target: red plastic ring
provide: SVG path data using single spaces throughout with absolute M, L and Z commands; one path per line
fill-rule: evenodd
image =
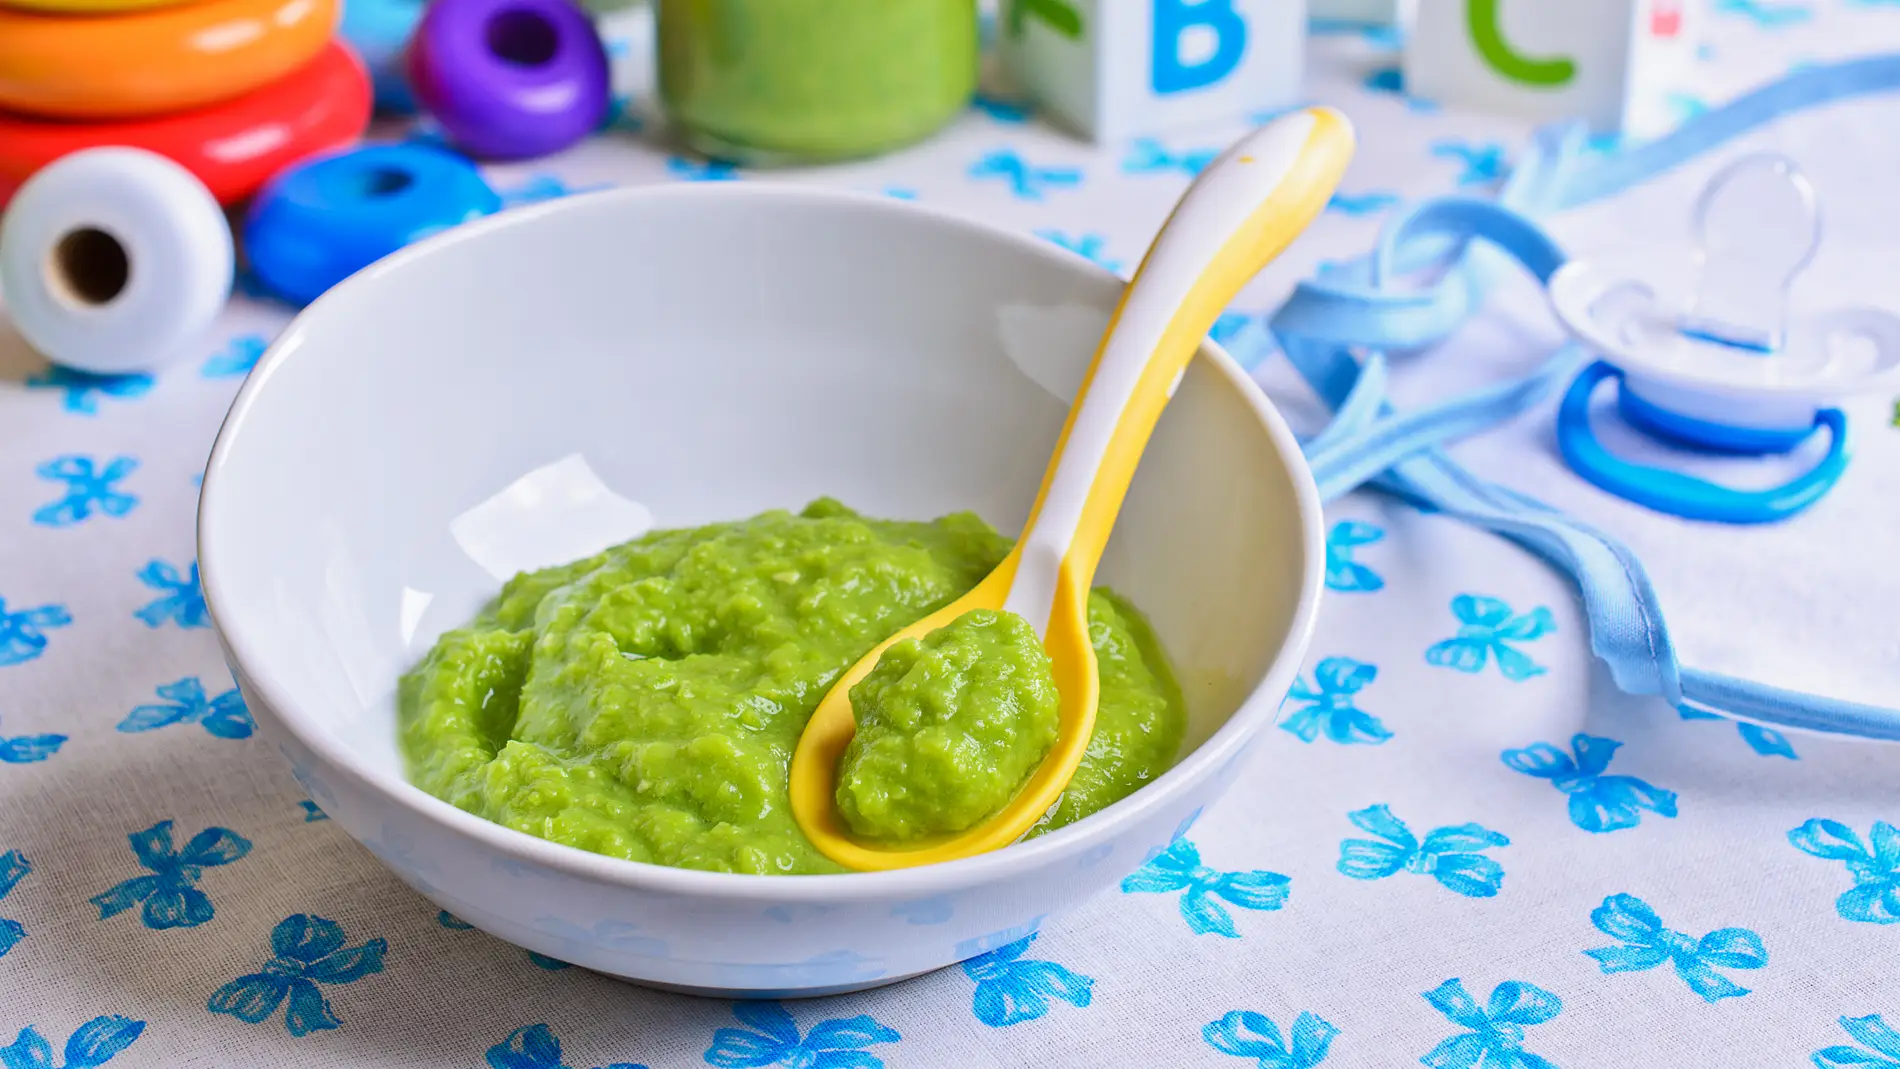
M 345 45 L 333 41 L 310 63 L 281 80 L 224 103 L 152 119 L 93 122 L 56 122 L 0 113 L 0 204 L 4 204 L 24 181 L 42 167 L 69 153 L 96 146 L 117 145 L 146 149 L 177 161 L 202 181 L 220 203 L 228 205 L 244 199 L 277 172 L 313 154 L 354 143 L 365 132 L 371 113 L 371 85 L 364 67 Z

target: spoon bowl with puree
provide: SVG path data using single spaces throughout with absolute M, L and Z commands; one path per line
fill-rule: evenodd
M 1008 556 L 970 592 L 880 643 L 837 679 L 805 725 L 790 766 L 790 808 L 801 830 L 830 860 L 862 872 L 955 861 L 1017 842 L 1060 800 L 1093 735 L 1100 685 L 1086 605 L 1096 569 L 1153 428 L 1207 331 L 1242 287 L 1289 245 L 1324 209 L 1351 158 L 1355 142 L 1348 120 L 1329 108 L 1290 113 L 1250 133 L 1207 166 L 1178 202 L 1121 297 L 1067 417 L 1025 528 Z

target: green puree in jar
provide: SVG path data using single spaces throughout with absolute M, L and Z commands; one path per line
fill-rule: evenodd
M 824 498 L 796 514 L 776 510 L 742 521 L 655 532 L 576 563 L 517 576 L 469 625 L 445 634 L 399 685 L 399 739 L 411 780 L 437 797 L 510 828 L 605 855 L 682 867 L 749 873 L 838 872 L 801 834 L 788 809 L 789 757 L 812 710 L 842 672 L 881 640 L 967 592 L 1005 556 L 1011 543 L 971 513 L 925 522 L 872 520 Z M 1069 824 L 1129 794 L 1172 764 L 1186 727 L 1182 702 L 1166 661 L 1140 614 L 1111 592 L 1097 589 L 1088 608 L 1102 682 L 1096 729 L 1072 784 L 1041 831 Z M 1017 740 L 996 747 L 992 728 L 1038 737 L 1039 713 L 994 717 L 969 702 L 955 707 L 949 734 L 969 736 L 967 765 L 948 758 L 921 761 L 908 781 L 902 764 L 859 757 L 854 768 L 885 788 L 968 808 L 1001 805 L 1013 791 L 988 786 L 1034 769 Z M 924 735 L 899 723 L 902 707 L 929 702 L 899 661 L 892 664 L 880 705 L 884 740 L 921 752 Z M 919 642 L 919 659 L 967 657 L 970 646 L 1029 657 L 1004 623 L 974 637 L 955 626 Z M 900 836 L 945 820 L 927 805 L 909 804 L 903 817 L 872 825 Z M 978 673 L 958 691 L 971 700 L 998 683 Z M 977 788 L 952 782 L 966 772 Z M 1001 689 L 1024 690 L 1020 677 Z
M 660 93 L 671 120 L 695 149 L 712 156 L 746 163 L 815 162 L 876 154 L 919 140 L 945 124 L 967 105 L 975 85 L 978 60 L 977 21 L 974 0 L 657 0 Z

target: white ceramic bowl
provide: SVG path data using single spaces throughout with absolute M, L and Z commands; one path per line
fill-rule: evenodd
M 505 829 L 440 802 L 405 782 L 394 736 L 394 682 L 445 629 L 464 623 L 513 571 L 574 559 L 646 529 L 742 517 L 830 494 L 871 515 L 926 518 L 969 507 L 1006 532 L 1020 529 L 1077 382 L 1121 286 L 1103 270 L 1053 246 L 891 200 L 743 184 L 611 191 L 514 211 L 429 239 L 354 276 L 304 310 L 261 359 L 220 431 L 202 490 L 199 551 L 205 593 L 229 662 L 258 723 L 323 810 L 421 894 L 488 932 L 546 955 L 643 983 L 709 993 L 781 996 L 832 992 L 908 978 L 1014 941 L 1141 866 L 1224 791 L 1291 684 L 1314 622 L 1323 569 L 1320 502 L 1292 435 L 1255 385 L 1212 344 L 1191 365 L 1142 462 L 1100 574 L 1145 610 L 1179 671 L 1191 722 L 1179 765 L 1128 799 L 1061 831 L 972 860 L 889 873 L 763 877 L 707 873 L 609 859 Z

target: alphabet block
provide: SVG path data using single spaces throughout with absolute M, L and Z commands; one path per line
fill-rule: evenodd
M 1309 0 L 1309 15 L 1316 20 L 1362 23 L 1372 25 L 1387 25 L 1409 21 L 1409 16 L 1414 0 Z
M 1106 141 L 1201 124 L 1235 120 L 1298 102 L 1303 62 L 1306 11 L 1304 0 L 1008 0 L 1002 14 L 1001 49 L 1012 76 L 1056 121 L 1093 140 Z
M 1693 62 L 1702 16 L 1700 0 L 1419 0 L 1415 23 L 1406 47 L 1404 70 L 1408 93 L 1454 107 L 1468 107 L 1540 121 L 1582 117 L 1597 132 L 1647 136 L 1664 132 L 1675 123 L 1668 97 Z

